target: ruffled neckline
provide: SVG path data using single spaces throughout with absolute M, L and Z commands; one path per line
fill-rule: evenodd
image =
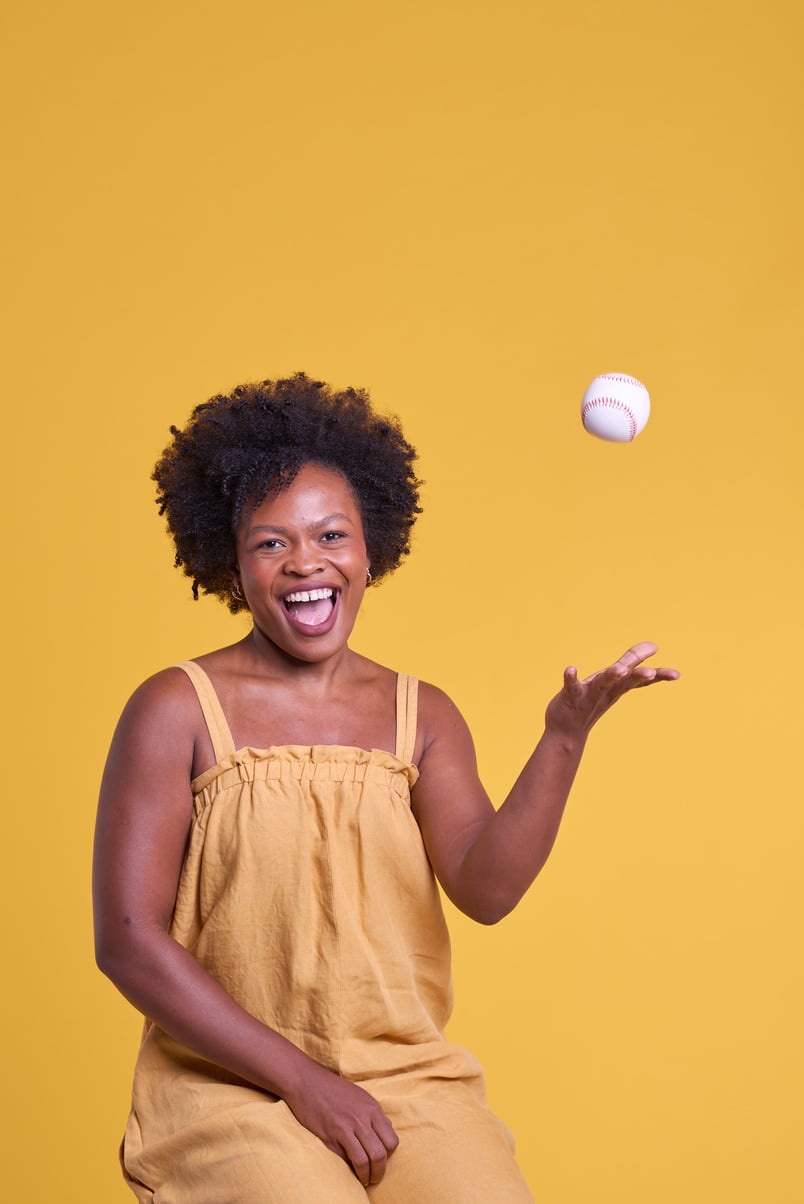
M 320 765 L 337 762 L 341 764 L 375 766 L 391 772 L 405 774 L 412 788 L 420 773 L 415 765 L 406 763 L 388 750 L 380 749 L 365 749 L 359 746 L 339 745 L 280 745 L 261 748 L 244 746 L 227 755 L 192 780 L 191 787 L 194 794 L 198 794 L 222 773 L 248 763 L 280 761 L 293 765 L 307 764 Z

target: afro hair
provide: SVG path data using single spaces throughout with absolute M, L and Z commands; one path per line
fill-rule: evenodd
M 419 510 L 419 481 L 413 472 L 416 450 L 405 440 L 397 418 L 375 414 L 366 391 L 350 388 L 339 392 L 300 373 L 289 378 L 239 386 L 227 395 L 218 395 L 195 408 L 185 429 L 170 427 L 173 438 L 154 468 L 160 514 L 164 514 L 176 548 L 175 563 L 193 582 L 193 597 L 198 598 L 199 589 L 226 602 L 233 613 L 246 608 L 244 600 L 232 597 L 232 572 L 235 566 L 235 532 L 239 521 L 266 498 L 289 486 L 303 465 L 313 462 L 340 472 L 350 484 L 360 509 L 374 583 L 395 569 L 410 551 L 410 533 Z

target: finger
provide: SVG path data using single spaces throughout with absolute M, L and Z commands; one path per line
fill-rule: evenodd
M 613 690 L 618 693 L 646 684 L 653 680 L 657 670 L 652 666 L 643 665 L 641 661 L 633 659 L 628 663 L 626 652 L 621 658 L 599 674 L 599 688 L 602 693 L 608 693 Z
M 643 641 L 632 646 L 623 653 L 614 664 L 623 665 L 629 670 L 640 664 L 658 651 L 658 646 L 654 643 L 650 641 Z
M 564 670 L 563 679 L 564 689 L 571 695 L 576 695 L 580 687 L 579 686 L 577 670 L 574 666 L 569 666 Z
M 645 685 L 658 681 L 672 681 L 677 680 L 681 677 L 679 671 L 671 668 L 663 667 L 654 667 L 656 668 L 636 670 L 634 675 L 642 679 L 636 684 Z
M 371 1172 L 371 1160 L 361 1140 L 353 1133 L 343 1139 L 341 1150 L 342 1156 L 351 1167 L 355 1175 L 363 1187 L 369 1187 Z
M 371 1174 L 370 1161 L 365 1151 L 361 1147 L 353 1153 L 347 1156 L 347 1161 L 351 1165 L 353 1172 L 363 1187 L 367 1189 L 371 1180 Z
M 373 1151 L 369 1150 L 371 1155 L 370 1184 L 379 1183 L 385 1175 L 388 1159 L 399 1145 L 399 1139 L 386 1115 L 382 1114 L 379 1118 L 374 1121 L 374 1133 L 377 1143 Z
M 636 689 L 653 684 L 660 681 L 674 681 L 679 679 L 680 673 L 676 669 L 641 665 L 634 668 L 626 678 L 621 678 L 621 688 L 623 693 L 631 689 Z
M 605 677 L 614 682 L 626 678 L 632 679 L 653 674 L 653 667 L 640 668 L 645 660 L 658 650 L 657 645 L 650 641 L 642 641 L 630 647 L 605 672 Z M 643 684 L 643 682 L 631 680 L 631 684 Z
M 381 1113 L 379 1117 L 374 1120 L 373 1127 L 389 1156 L 397 1149 L 399 1143 L 399 1138 L 395 1131 L 391 1122 L 385 1114 Z
M 388 1155 L 384 1146 L 380 1143 L 378 1149 L 370 1158 L 369 1179 L 369 1185 L 377 1184 L 381 1181 L 385 1174 L 387 1167 L 387 1161 Z
M 379 1183 L 386 1173 L 388 1156 L 398 1145 L 398 1139 L 388 1119 L 383 1116 L 385 1136 L 381 1136 L 374 1128 L 355 1136 L 348 1143 L 344 1143 L 345 1156 L 362 1186 L 366 1187 Z M 376 1128 L 384 1128 L 379 1122 Z

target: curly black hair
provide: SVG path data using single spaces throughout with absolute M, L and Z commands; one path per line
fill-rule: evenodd
M 200 589 L 225 601 L 233 613 L 246 608 L 244 600 L 232 597 L 232 572 L 235 566 L 235 531 L 242 514 L 251 512 L 267 496 L 288 487 L 304 464 L 313 462 L 339 471 L 349 481 L 360 510 L 374 583 L 395 569 L 410 550 L 410 533 L 417 514 L 420 482 L 412 471 L 417 451 L 405 440 L 397 418 L 375 414 L 366 390 L 348 388 L 340 392 L 299 372 L 289 378 L 246 384 L 197 406 L 184 430 L 171 426 L 172 440 L 153 469 L 160 514 L 164 514 L 176 548 L 175 563 L 193 581 L 193 595 L 197 600 Z

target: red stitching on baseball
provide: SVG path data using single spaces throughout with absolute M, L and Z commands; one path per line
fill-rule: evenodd
M 645 386 L 638 380 L 629 376 L 626 376 L 614 374 L 604 374 L 596 379 L 607 380 L 634 385 L 642 389 L 647 392 Z
M 597 397 L 590 400 L 584 404 L 582 411 L 582 420 L 585 427 L 587 413 L 598 406 L 614 409 L 623 413 L 627 416 L 630 426 L 630 442 L 637 436 L 637 422 L 633 411 L 620 400 L 616 398 L 606 397 Z

